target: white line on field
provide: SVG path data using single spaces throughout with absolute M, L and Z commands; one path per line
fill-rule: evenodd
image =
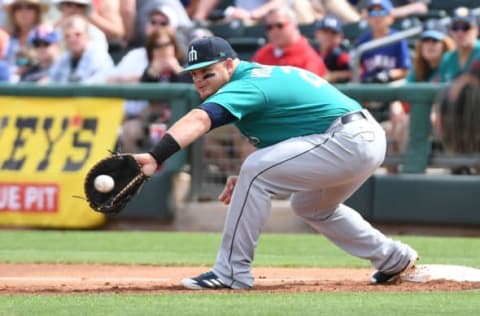
M 25 282 L 59 282 L 81 282 L 85 281 L 104 282 L 164 282 L 172 280 L 168 278 L 159 278 L 125 277 L 120 277 L 116 278 L 108 277 L 103 278 L 101 277 L 43 277 L 0 277 L 0 282 L 4 281 Z

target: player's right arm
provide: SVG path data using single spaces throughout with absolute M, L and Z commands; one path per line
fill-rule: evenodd
M 192 110 L 172 125 L 165 135 L 151 150 L 148 154 L 133 155 L 142 166 L 142 170 L 147 176 L 151 176 L 157 168 L 157 166 L 161 164 L 172 155 L 179 150 L 186 147 L 213 128 L 232 122 L 236 119 L 230 112 L 221 106 L 215 103 L 205 103 L 200 106 L 200 108 Z
M 135 159 L 142 165 L 142 170 L 146 176 L 152 176 L 159 165 L 179 150 L 189 145 L 210 130 L 211 122 L 210 117 L 206 111 L 199 109 L 193 109 L 176 122 L 170 128 L 159 142 L 153 147 L 149 153 L 134 155 Z

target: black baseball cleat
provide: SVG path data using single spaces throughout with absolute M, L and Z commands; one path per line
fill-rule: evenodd
M 396 273 L 392 273 L 390 274 L 379 271 L 377 271 L 372 275 L 371 280 L 371 284 L 389 284 L 393 283 L 400 278 L 401 275 L 406 272 L 410 270 L 415 268 L 416 261 L 418 261 L 419 257 L 416 251 L 413 250 L 413 251 L 407 264 L 403 269 Z
M 184 278 L 181 282 L 184 287 L 188 289 L 196 290 L 221 289 L 231 289 L 226 285 L 225 285 L 223 281 L 211 271 L 209 271 L 198 276 L 194 278 Z

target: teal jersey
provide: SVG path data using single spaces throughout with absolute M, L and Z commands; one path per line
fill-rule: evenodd
M 423 82 L 438 82 L 439 78 L 439 68 L 437 68 L 430 72 L 427 76 L 426 80 L 417 81 L 416 78 L 416 72 L 414 68 L 411 68 L 406 78 L 406 82 L 408 83 Z
M 242 61 L 238 66 L 229 82 L 203 102 L 207 103 L 212 102 L 222 106 L 238 119 L 235 123 L 239 129 L 256 147 L 261 148 L 275 144 L 289 138 L 321 133 L 325 132 L 334 120 L 346 113 L 362 109 L 359 103 L 343 94 L 322 78 L 310 72 L 299 68 L 286 66 L 268 66 Z
M 467 72 L 471 66 L 472 62 L 477 59 L 480 59 L 480 41 L 477 40 L 469 57 L 463 68 L 460 67 L 459 62 L 459 57 L 458 50 L 453 51 L 445 53 L 442 59 L 440 66 L 440 82 L 448 82 L 453 80 L 463 73 Z

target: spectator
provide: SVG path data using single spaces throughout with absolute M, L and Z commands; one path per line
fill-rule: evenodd
M 454 44 L 451 38 L 447 36 L 447 32 L 446 27 L 442 24 L 440 20 L 429 20 L 425 22 L 424 30 L 420 36 L 420 39 L 416 42 L 413 60 L 413 65 L 407 77 L 407 82 L 430 82 L 439 81 L 439 75 L 438 73 L 440 62 L 444 54 L 454 49 Z
M 187 73 L 183 73 L 183 67 L 180 65 L 186 62 L 186 61 L 174 34 L 169 28 L 160 28 L 153 31 L 147 39 L 145 47 L 148 58 L 148 65 L 144 70 L 140 82 L 153 83 L 176 83 L 180 82 L 187 83 L 192 83 L 191 76 Z M 170 105 L 163 100 L 150 100 L 147 106 L 135 116 L 131 115 L 125 118 L 122 128 L 122 135 L 120 141 L 121 147 L 123 151 L 132 152 L 137 152 L 150 146 L 146 133 L 147 127 L 151 124 L 165 124 L 169 123 L 171 110 Z
M 444 53 L 453 50 L 454 46 L 452 39 L 448 37 L 446 27 L 442 24 L 440 20 L 427 20 L 424 25 L 424 30 L 415 45 L 415 50 L 413 60 L 413 65 L 407 77 L 407 82 L 411 83 L 418 82 L 438 82 L 439 78 L 438 73 L 440 62 Z M 439 147 L 438 134 L 438 115 L 434 109 L 431 116 L 433 129 L 433 136 L 432 143 L 435 147 Z M 408 131 L 409 117 L 406 123 L 404 135 L 401 137 L 404 148 L 408 142 Z
M 147 39 L 146 48 L 149 64 L 145 69 L 141 78 L 140 82 L 187 82 L 191 83 L 191 76 L 182 72 L 184 68 L 180 65 L 186 62 L 184 54 L 179 45 L 173 32 L 167 28 L 161 28 L 154 31 Z
M 480 126 L 477 121 L 480 116 L 480 107 L 478 106 L 480 102 L 480 59 L 473 61 L 470 68 L 450 83 L 447 90 L 442 93 L 439 104 L 435 108 L 438 114 L 438 131 L 445 150 L 451 153 L 476 154 L 480 151 Z M 480 174 L 480 166 L 475 166 L 467 165 L 454 168 L 450 171 L 454 174 Z
M 400 41 L 365 52 L 360 58 L 362 73 L 362 82 L 367 83 L 386 83 L 405 78 L 411 65 L 410 54 L 406 40 L 400 40 Z M 384 103 L 380 104 L 370 103 L 364 104 L 381 123 L 386 132 L 388 144 L 387 151 L 389 154 L 396 153 L 401 153 L 405 151 L 406 142 L 405 144 L 406 127 L 408 123 L 408 107 L 403 103 L 399 101 L 395 101 L 391 103 Z M 394 21 L 392 14 L 391 14 L 393 7 L 389 0 L 367 0 L 366 5 L 368 15 L 367 21 L 372 31 L 360 36 L 358 41 L 358 45 L 374 40 L 388 37 L 397 31 L 390 28 Z M 398 171 L 398 166 L 388 167 L 388 171 L 394 173 Z
M 25 48 L 28 43 L 29 35 L 32 29 L 41 24 L 43 15 L 48 10 L 48 6 L 38 0 L 14 0 L 4 6 L 8 19 L 7 31 L 10 36 L 9 42 L 5 56 L 6 60 L 9 64 L 11 74 L 10 79 L 11 82 L 17 82 L 20 78 L 14 74 L 19 74 L 16 70 L 17 67 L 15 62 L 16 54 L 21 48 Z
M 134 83 L 139 81 L 144 71 L 148 65 L 147 51 L 144 45 L 143 46 L 132 49 L 124 56 L 113 70 L 109 76 L 108 82 L 113 83 Z M 164 5 L 159 7 L 153 7 L 149 13 L 149 21 L 145 25 L 143 38 L 147 38 L 156 30 L 167 27 L 173 32 L 175 32 L 175 27 L 171 25 L 171 21 L 167 15 L 163 13 L 163 9 L 168 7 Z M 126 100 L 125 107 L 126 118 L 132 117 L 135 118 L 148 106 L 148 102 L 143 100 Z M 184 51 L 183 45 L 177 40 L 177 42 L 182 50 Z M 176 21 L 173 18 L 172 22 Z
M 127 83 L 138 82 L 148 64 L 147 50 L 143 44 L 142 46 L 130 50 L 120 61 L 110 76 L 109 82 L 114 83 Z M 176 27 L 171 25 L 171 21 L 168 16 L 161 11 L 167 7 L 161 6 L 159 7 L 154 7 L 149 14 L 149 20 L 144 27 L 144 34 L 142 37 L 146 39 L 156 30 L 167 27 L 174 33 Z
M 169 25 L 173 29 L 176 36 L 182 47 L 182 50 L 186 51 L 186 47 L 188 43 L 187 35 L 193 27 L 193 23 L 188 16 L 183 6 L 179 0 L 137 0 L 136 4 L 135 25 L 135 34 L 133 38 L 134 40 L 130 45 L 138 46 L 143 45 L 146 39 L 144 32 L 145 27 L 147 23 L 150 23 L 152 16 L 151 16 L 156 10 L 159 14 L 163 14 L 168 21 Z
M 60 16 L 54 25 L 60 29 L 63 29 L 63 25 L 68 18 L 72 16 L 78 15 L 89 21 L 88 26 L 88 32 L 91 43 L 92 43 L 102 50 L 108 51 L 108 43 L 107 38 L 104 32 L 92 23 L 89 20 L 89 16 L 93 9 L 92 4 L 92 0 L 53 0 L 57 8 L 60 12 Z
M 17 78 L 21 78 L 27 70 L 35 64 L 35 59 L 34 52 L 30 47 L 26 46 L 25 47 L 18 48 L 20 49 L 16 52 L 15 61 L 16 69 L 14 74 L 10 73 L 10 75 L 14 75 Z M 18 81 L 18 79 L 15 80 Z
M 7 62 L 4 60 L 0 60 L 0 82 L 9 82 L 10 78 L 9 66 Z
M 478 34 L 478 25 L 475 17 L 466 7 L 460 7 L 455 10 L 450 27 L 450 33 L 456 45 L 456 49 L 445 54 L 441 62 L 439 71 L 440 75 L 440 81 L 444 82 L 448 82 L 455 79 L 470 68 L 473 60 L 480 58 L 480 41 L 477 40 Z
M 321 57 L 316 52 L 305 37 L 301 35 L 293 11 L 286 6 L 273 9 L 267 14 L 266 19 L 267 35 L 269 43 L 262 47 L 254 54 L 253 61 L 268 65 L 287 65 L 294 66 L 308 70 L 321 76 L 326 75 L 326 67 Z
M 0 60 L 4 59 L 6 52 L 7 49 L 9 44 L 9 40 L 10 36 L 9 35 L 4 29 L 0 28 Z
M 319 45 L 319 53 L 323 60 L 327 68 L 327 73 L 325 77 L 328 81 L 335 83 L 348 82 L 351 76 L 350 67 L 350 58 L 348 53 L 342 49 L 340 45 L 343 39 L 342 22 L 335 16 L 331 15 L 323 18 L 316 23 L 315 39 Z
M 27 68 L 20 78 L 20 81 L 25 82 L 34 82 L 41 83 L 48 82 L 49 72 L 52 65 L 59 58 L 60 48 L 58 44 L 60 37 L 57 31 L 50 26 L 44 25 L 40 25 L 33 30 L 28 43 L 33 47 L 34 59 L 34 63 Z
M 106 81 L 107 74 L 110 72 L 113 66 L 113 62 L 106 50 L 98 49 L 98 47 L 91 42 L 88 35 L 89 23 L 84 17 L 78 15 L 74 15 L 65 19 L 62 24 L 62 28 L 66 49 L 57 62 L 52 67 L 50 73 L 50 82 L 59 83 L 102 83 Z
M 405 78 L 411 65 L 410 56 L 406 39 L 365 52 L 361 57 L 362 81 L 368 83 L 385 83 Z M 367 0 L 367 8 L 368 16 L 367 21 L 372 31 L 361 35 L 356 45 L 360 45 L 369 41 L 387 37 L 397 32 L 389 27 L 395 22 L 393 16 L 391 15 L 392 5 L 389 0 Z

